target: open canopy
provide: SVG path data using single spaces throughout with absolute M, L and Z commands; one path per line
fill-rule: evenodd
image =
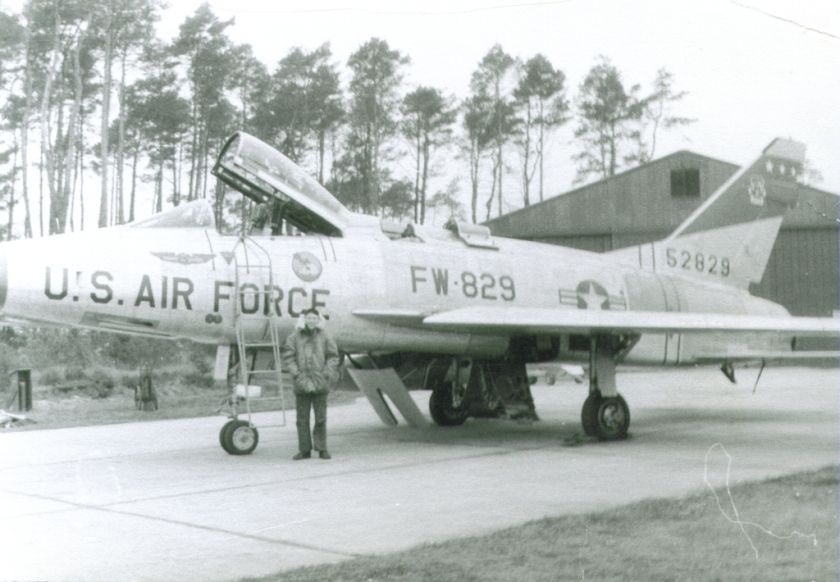
M 212 173 L 229 186 L 255 201 L 261 203 L 275 203 L 281 206 L 282 218 L 305 232 L 315 232 L 327 235 L 341 236 L 352 219 L 350 211 L 301 168 L 271 146 L 244 132 L 236 132 L 223 146 Z

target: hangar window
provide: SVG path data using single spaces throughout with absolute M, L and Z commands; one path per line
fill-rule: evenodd
M 671 171 L 671 197 L 700 197 L 700 174 L 699 169 L 676 169 Z

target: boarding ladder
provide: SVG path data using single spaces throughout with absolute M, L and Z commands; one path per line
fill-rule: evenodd
M 242 235 L 234 248 L 233 256 L 235 269 L 234 294 L 234 318 L 239 366 L 239 379 L 245 394 L 233 394 L 231 400 L 232 418 L 237 419 L 239 400 L 243 400 L 248 422 L 251 423 L 251 387 L 256 377 L 276 381 L 277 396 L 259 396 L 260 401 L 279 400 L 282 411 L 281 426 L 286 426 L 286 406 L 281 351 L 281 338 L 274 318 L 273 307 L 278 299 L 278 290 L 274 284 L 271 255 L 265 248 L 251 238 Z M 269 352 L 269 361 L 260 366 L 260 355 Z M 246 313 L 244 308 L 248 305 L 254 305 L 254 313 Z

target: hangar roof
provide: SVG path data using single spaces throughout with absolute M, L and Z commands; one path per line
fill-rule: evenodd
M 698 206 L 732 175 L 740 167 L 735 164 L 685 150 L 681 150 L 645 164 L 485 222 L 495 235 L 537 239 L 571 235 L 665 233 L 672 231 Z M 837 226 L 839 195 L 805 186 L 798 204 L 785 218 L 784 228 L 803 228 Z

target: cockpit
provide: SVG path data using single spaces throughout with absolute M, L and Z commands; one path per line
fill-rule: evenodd
M 246 220 L 247 208 L 241 204 L 243 232 L 276 235 L 281 233 L 281 225 L 286 234 L 303 233 L 330 236 L 343 236 L 354 233 L 394 240 L 465 244 L 471 247 L 498 250 L 497 245 L 486 226 L 451 221 L 443 229 L 415 224 L 403 225 L 372 216 L 352 213 L 304 170 L 271 146 L 244 132 L 238 132 L 228 139 L 221 151 L 212 172 L 221 181 L 257 204 Z M 136 228 L 216 228 L 218 222 L 214 207 L 208 200 L 196 200 L 130 225 Z M 228 217 L 222 214 L 218 224 L 228 226 Z
M 229 139 L 222 149 L 212 172 L 218 179 L 255 202 L 269 206 L 267 212 L 274 220 L 286 222 L 301 231 L 332 236 L 342 236 L 346 228 L 353 222 L 352 213 L 301 168 L 271 146 L 244 132 L 238 132 Z
M 205 199 L 199 199 L 178 206 L 172 209 L 132 223 L 128 226 L 134 228 L 192 228 L 215 229 L 216 223 L 212 204 Z

